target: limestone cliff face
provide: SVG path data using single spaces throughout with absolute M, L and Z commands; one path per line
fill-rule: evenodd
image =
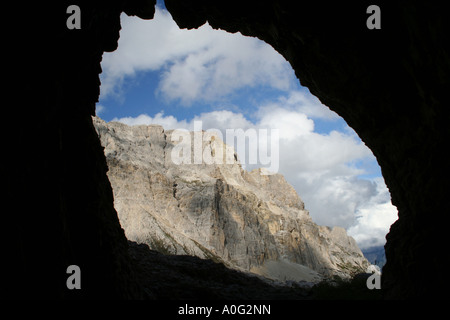
M 175 164 L 172 160 L 172 150 L 177 144 L 171 140 L 172 131 L 166 131 L 159 125 L 129 126 L 115 122 L 106 123 L 98 118 L 94 118 L 94 123 L 104 149 L 109 169 L 108 175 L 114 192 L 114 203 L 119 219 L 128 239 L 147 244 L 152 248 L 167 254 L 187 254 L 223 262 L 230 267 L 256 273 L 277 280 L 298 280 L 315 281 L 333 275 L 347 277 L 356 272 L 365 271 L 369 264 L 352 238 L 347 235 L 344 229 L 338 227 L 330 228 L 316 225 L 311 219 L 296 191 L 286 181 L 281 174 L 263 175 L 259 169 L 248 172 L 243 170 L 235 155 L 230 164 Z M 203 141 L 202 150 L 203 155 L 214 155 L 217 150 L 231 148 L 214 137 Z

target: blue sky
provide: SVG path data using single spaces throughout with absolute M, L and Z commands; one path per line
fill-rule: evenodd
M 229 95 L 220 98 L 212 103 L 203 101 L 198 101 L 191 105 L 186 105 L 177 100 L 173 101 L 169 101 L 156 90 L 160 81 L 162 69 L 154 71 L 141 71 L 132 77 L 127 77 L 125 82 L 120 89 L 120 95 L 109 95 L 101 99 L 99 104 L 103 106 L 109 106 L 100 113 L 105 120 L 109 121 L 115 118 L 130 117 L 136 117 L 142 114 L 154 115 L 162 111 L 167 116 L 171 115 L 189 121 L 193 119 L 195 115 L 215 110 L 228 110 L 242 113 L 251 121 L 256 121 L 254 110 L 260 105 L 272 101 L 285 94 L 285 91 L 267 86 L 259 86 L 255 88 L 244 87 L 240 88 Z M 325 120 L 318 118 L 314 121 L 315 127 L 315 131 L 319 133 L 328 133 L 333 130 L 343 130 L 348 126 L 341 117 L 336 117 L 333 121 Z M 302 87 L 297 80 L 294 84 L 296 90 L 309 94 L 309 89 Z
M 338 225 L 344 227 L 357 241 L 361 247 L 384 244 L 384 237 L 390 225 L 397 217 L 396 208 L 390 204 L 390 197 L 374 156 L 345 121 L 325 106 L 305 88 L 301 87 L 289 63 L 271 47 L 258 39 L 213 29 L 207 24 L 195 30 L 180 30 L 165 9 L 159 4 L 154 19 L 145 21 L 135 17 L 121 16 L 122 26 L 118 49 L 112 53 L 104 53 L 101 78 L 102 83 L 100 99 L 97 105 L 97 115 L 107 121 L 120 121 L 129 125 L 154 123 L 163 125 L 165 129 L 187 128 L 192 130 L 193 120 L 203 120 L 203 129 L 260 128 L 279 129 L 280 171 L 296 189 L 316 223 L 331 226 Z

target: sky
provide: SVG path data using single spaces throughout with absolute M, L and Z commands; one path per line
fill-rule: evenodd
M 144 20 L 122 14 L 121 19 L 122 28 L 117 51 L 103 54 L 100 98 L 96 108 L 97 115 L 106 121 L 119 121 L 129 125 L 146 124 L 160 124 L 166 129 L 193 129 L 195 121 L 202 121 L 202 130 L 213 128 L 223 132 L 227 129 L 277 129 L 280 135 L 277 145 L 279 152 L 279 171 L 297 191 L 314 221 L 320 225 L 344 227 L 357 242 L 361 249 L 384 244 L 389 227 L 397 218 L 397 209 L 391 204 L 389 192 L 381 175 L 380 169 L 372 153 L 343 119 L 324 105 L 305 88 L 301 86 L 290 64 L 269 45 L 255 38 L 213 29 L 207 24 L 192 30 L 180 30 L 162 4 L 158 2 L 154 20 Z M 259 166 L 243 163 L 244 168 L 249 170 Z M 239 154 L 241 161 L 246 156 Z

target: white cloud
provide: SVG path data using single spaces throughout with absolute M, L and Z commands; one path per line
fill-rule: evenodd
M 305 114 L 290 110 L 285 109 L 281 107 L 277 106 L 270 109 L 266 109 L 266 111 L 262 116 L 259 122 L 259 126 L 264 127 L 280 130 L 280 138 L 289 141 L 294 140 L 306 135 L 310 135 L 314 129 L 314 124 L 313 120 L 309 119 Z
M 214 101 L 239 89 L 246 86 L 252 87 L 261 85 L 265 85 L 282 90 L 287 90 L 292 86 L 292 82 L 295 78 L 289 63 L 271 47 L 255 38 L 245 37 L 239 33 L 233 34 L 220 30 L 215 30 L 207 24 L 195 30 L 180 30 L 167 11 L 157 8 L 154 19 L 147 21 L 123 15 L 121 17 L 122 28 L 118 49 L 113 53 L 105 53 L 102 61 L 101 90 L 102 98 L 112 94 L 120 95 L 123 83 L 127 77 L 134 77 L 139 71 L 164 70 L 157 92 L 165 99 L 178 101 L 185 105 L 189 105 L 198 100 Z
M 304 114 L 313 119 L 336 120 L 340 117 L 335 112 L 330 110 L 327 106 L 323 105 L 317 98 L 311 94 L 307 93 L 303 91 L 296 90 L 292 90 L 285 96 L 281 96 L 275 101 L 266 103 L 265 105 L 260 108 L 260 116 L 262 116 L 269 112 L 269 110 L 279 108 L 280 106 L 284 109 L 290 110 Z
M 388 232 L 391 225 L 393 223 L 397 220 L 398 216 L 397 208 L 391 204 L 389 192 L 382 178 L 377 178 L 377 192 L 375 196 L 370 199 L 370 201 L 360 207 L 357 213 L 356 222 L 348 230 L 348 234 L 355 238 L 361 249 L 368 248 L 374 246 L 380 246 L 385 244 L 385 236 Z
M 214 30 L 206 24 L 203 28 L 214 35 L 207 47 L 191 53 L 186 57 L 175 61 L 164 74 L 159 89 L 168 98 L 174 100 L 180 100 L 182 104 L 188 105 L 199 98 L 208 101 L 216 100 L 246 86 L 253 87 L 260 85 L 264 85 L 283 90 L 289 90 L 291 79 L 287 63 L 275 50 L 254 38 L 246 38 L 237 34 L 230 34 L 223 31 Z
M 97 104 L 95 110 L 97 116 L 98 116 L 103 113 L 106 109 L 103 105 L 99 104 Z
M 167 130 L 181 128 L 193 130 L 190 126 L 186 121 L 187 120 L 178 121 L 175 117 L 171 116 L 164 116 L 164 113 L 161 111 L 153 117 L 146 114 L 142 114 L 136 117 L 130 117 L 114 118 L 110 121 L 115 121 L 123 123 L 131 126 L 136 125 L 144 125 L 157 124 L 163 126 Z
M 314 132 L 314 121 L 309 117 L 335 119 L 335 114 L 328 113 L 323 105 L 305 97 L 300 93 L 291 93 L 287 96 L 278 98 L 275 102 L 270 103 L 270 109 L 266 105 L 259 110 L 260 121 L 255 126 L 267 126 L 280 129 L 279 149 L 280 153 L 280 171 L 299 193 L 315 222 L 322 225 L 349 227 L 356 223 L 356 215 L 361 207 L 377 195 L 377 182 L 357 177 L 365 173 L 364 169 L 355 164 L 361 161 L 376 161 L 371 151 L 360 140 L 352 129 L 345 132 L 332 131 L 326 134 Z M 286 104 L 285 101 L 293 101 L 295 96 L 297 107 L 293 108 L 294 103 Z M 307 111 L 310 117 L 306 116 Z
M 240 128 L 245 130 L 254 126 L 250 121 L 245 118 L 243 114 L 239 113 L 235 113 L 227 110 L 223 110 L 219 111 L 214 111 L 206 113 L 203 113 L 197 116 L 195 116 L 193 120 L 203 122 L 203 129 L 207 129 L 214 128 L 221 130 L 225 133 L 225 129 L 230 128 Z

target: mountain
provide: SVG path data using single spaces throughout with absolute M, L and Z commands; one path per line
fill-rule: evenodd
M 99 118 L 94 118 L 94 125 L 103 146 L 109 169 L 108 176 L 114 192 L 114 204 L 121 224 L 128 239 L 140 243 L 146 243 L 150 248 L 165 254 L 190 255 L 223 263 L 228 267 L 257 274 L 272 279 L 282 281 L 290 280 L 316 282 L 335 275 L 345 278 L 366 270 L 369 264 L 353 238 L 349 237 L 343 228 L 319 226 L 314 223 L 300 198 L 292 186 L 279 174 L 265 175 L 262 168 L 248 172 L 243 169 L 233 149 L 214 135 L 202 140 L 201 151 L 204 156 L 213 156 L 220 151 L 225 155 L 227 151 L 234 155 L 231 160 L 221 164 L 179 164 L 172 156 L 177 154 L 180 143 L 171 141 L 173 132 L 158 125 L 129 126 L 116 122 L 107 123 Z M 192 131 L 189 136 L 194 137 Z

